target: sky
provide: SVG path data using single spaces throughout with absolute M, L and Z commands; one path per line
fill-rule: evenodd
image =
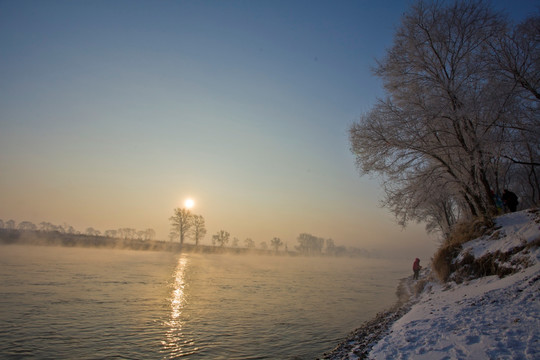
M 208 233 L 203 243 L 210 244 L 212 235 L 223 229 L 241 241 L 250 237 L 258 244 L 278 236 L 292 250 L 300 232 L 333 239 L 336 245 L 354 246 L 393 255 L 430 257 L 439 241 L 426 233 L 423 224 L 410 224 L 405 230 L 397 225 L 392 214 L 380 206 L 383 193 L 377 178 L 360 177 L 348 141 L 348 128 L 384 94 L 380 81 L 371 70 L 390 46 L 401 17 L 413 2 L 408 0 L 384 1 L 136 1 L 54 1 L 0 0 L 0 219 L 71 225 L 83 233 L 88 226 L 103 231 L 120 228 L 155 229 L 157 239 L 168 239 L 172 211 L 190 197 L 195 204 L 191 212 L 204 216 Z M 492 3 L 518 21 L 538 9 L 536 0 L 502 1 Z

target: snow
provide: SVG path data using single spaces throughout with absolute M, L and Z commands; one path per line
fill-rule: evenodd
M 446 290 L 439 286 L 424 294 L 418 303 L 404 316 L 393 324 L 388 335 L 378 342 L 372 349 L 369 358 L 380 359 L 491 359 L 497 358 L 520 359 L 537 359 L 540 355 L 540 337 L 537 332 L 540 327 L 540 304 L 537 297 L 540 289 L 540 265 L 537 264 L 520 273 L 499 281 L 494 275 Z
M 489 252 L 493 253 L 497 250 L 504 252 L 508 251 L 515 247 L 534 241 L 539 238 L 539 224 L 532 219 L 531 213 L 524 211 L 523 212 L 511 213 L 498 218 L 495 225 L 500 228 L 491 236 L 486 236 L 470 242 L 464 246 L 464 253 L 468 251 L 472 253 L 475 258 L 479 258 Z M 501 237 L 497 241 L 493 241 L 494 236 Z
M 502 216 L 496 220 L 496 230 L 491 234 L 464 244 L 462 254 L 468 252 L 478 258 L 497 251 L 506 252 L 520 247 L 519 253 L 514 251 L 504 266 L 512 266 L 517 272 L 499 279 L 497 275 L 483 277 L 466 281 L 460 284 L 452 283 L 442 284 L 432 279 L 427 279 L 428 271 L 423 273 L 424 278 L 418 281 L 425 283 L 424 290 L 410 302 L 410 310 L 392 324 L 384 336 L 371 345 L 368 355 L 370 359 L 540 359 L 540 336 L 537 332 L 540 328 L 540 252 L 538 245 L 540 238 L 540 215 L 538 211 L 523 211 Z M 351 347 L 341 359 L 359 359 L 359 347 L 366 345 L 357 344 Z M 415 281 L 408 277 L 406 284 L 413 290 Z M 525 257 L 527 261 L 517 261 Z

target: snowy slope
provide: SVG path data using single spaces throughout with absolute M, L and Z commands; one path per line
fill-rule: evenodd
M 383 337 L 367 345 L 358 339 L 350 339 L 341 350 L 330 355 L 329 359 L 360 359 L 364 353 L 371 359 L 540 359 L 540 258 L 540 211 L 528 211 L 504 215 L 496 220 L 496 231 L 481 238 L 465 243 L 457 261 L 472 254 L 476 259 L 488 257 L 492 254 L 498 254 L 495 258 L 496 265 L 506 269 L 512 269 L 513 273 L 501 278 L 496 275 L 466 280 L 460 283 L 452 282 L 442 284 L 434 280 L 428 281 L 426 273 L 419 281 L 426 283 L 423 291 L 408 304 L 410 310 L 392 324 Z M 415 285 L 414 280 L 408 278 L 406 282 L 411 290 Z
M 411 310 L 393 324 L 388 335 L 381 339 L 371 350 L 369 358 L 380 359 L 540 359 L 540 275 L 540 253 L 537 244 L 540 239 L 540 227 L 538 214 L 528 211 L 504 215 L 496 220 L 496 224 L 501 227 L 497 234 L 498 239 L 488 236 L 466 243 L 462 253 L 471 253 L 478 258 L 497 251 L 506 252 L 536 242 L 536 246 L 526 247 L 507 260 L 507 266 L 522 267 L 524 257 L 528 259 L 527 265 L 532 265 L 502 279 L 495 275 L 472 280 L 461 284 L 442 285 L 437 283 L 430 283 Z

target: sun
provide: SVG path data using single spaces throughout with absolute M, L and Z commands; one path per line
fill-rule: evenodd
M 191 209 L 195 204 L 194 200 L 190 198 L 189 198 L 185 200 L 184 205 L 187 209 Z

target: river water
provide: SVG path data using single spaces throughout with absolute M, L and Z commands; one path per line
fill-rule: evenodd
M 177 254 L 162 252 L 28 246 L 0 246 L 0 358 L 79 359 L 176 359 L 315 359 L 338 344 L 346 335 L 378 312 L 394 304 L 398 279 L 408 275 L 406 264 L 373 259 L 315 258 L 276 256 Z

